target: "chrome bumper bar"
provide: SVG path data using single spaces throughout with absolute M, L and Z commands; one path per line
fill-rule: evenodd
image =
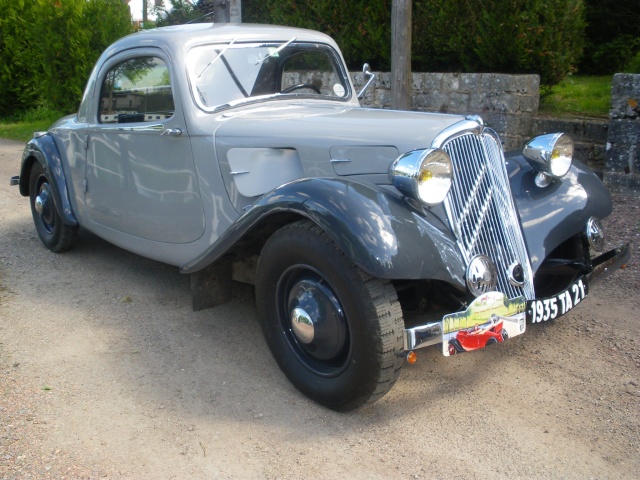
M 592 262 L 593 270 L 586 275 L 587 281 L 591 284 L 606 277 L 622 267 L 627 263 L 630 257 L 629 243 L 619 246 L 593 259 Z M 410 328 L 404 330 L 403 338 L 405 351 L 409 351 L 441 343 L 443 335 L 443 321 L 438 321 Z
M 593 269 L 590 273 L 586 275 L 587 280 L 590 284 L 603 279 L 622 267 L 624 267 L 630 258 L 630 252 L 629 243 L 626 243 L 600 255 L 592 260 Z
M 403 337 L 404 341 L 404 347 L 405 351 L 408 351 L 442 343 L 443 331 L 443 325 L 442 320 L 411 328 L 405 329 Z

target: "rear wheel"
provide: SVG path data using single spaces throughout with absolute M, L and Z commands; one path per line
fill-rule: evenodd
M 399 355 L 403 350 L 403 334 L 404 324 L 401 310 L 394 287 L 390 282 L 371 277 L 348 260 L 325 232 L 311 222 L 303 221 L 285 226 L 270 238 L 263 249 L 258 265 L 256 281 L 256 300 L 258 313 L 267 342 L 279 366 L 294 385 L 313 400 L 330 408 L 342 411 L 351 410 L 378 399 L 388 392 L 398 378 L 403 360 Z
M 62 252 L 70 248 L 77 234 L 77 227 L 64 224 L 60 216 L 56 207 L 50 180 L 41 164 L 36 161 L 31 170 L 29 188 L 31 210 L 35 226 L 40 239 L 45 246 L 50 250 L 54 252 Z

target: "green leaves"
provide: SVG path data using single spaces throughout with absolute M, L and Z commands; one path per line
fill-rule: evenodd
M 555 84 L 575 69 L 583 48 L 585 22 L 583 0 L 486 0 L 480 3 L 472 0 L 428 0 L 417 3 L 414 12 L 414 30 L 420 34 L 414 33 L 414 53 L 421 61 L 420 70 L 431 71 L 497 72 L 508 73 L 538 73 L 543 84 Z
M 584 0 L 444 0 L 413 0 L 412 48 L 412 66 L 415 71 L 539 73 L 543 84 L 555 84 L 574 69 L 583 49 L 585 23 L 584 16 Z M 279 24 L 317 29 L 331 35 L 339 43 L 349 68 L 359 70 L 362 63 L 368 60 L 376 70 L 387 70 L 390 65 L 390 34 L 391 0 L 243 0 L 244 21 Z
M 0 109 L 4 117 L 40 105 L 46 105 L 58 110 L 70 113 L 76 111 L 81 98 L 85 83 L 97 58 L 108 45 L 118 38 L 132 32 L 128 8 L 117 0 L 34 0 L 30 1 L 0 0 L 0 52 Z

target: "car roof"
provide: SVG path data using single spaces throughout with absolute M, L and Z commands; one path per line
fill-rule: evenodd
M 336 44 L 331 37 L 319 32 L 298 28 L 270 25 L 248 24 L 228 24 L 196 23 L 192 24 L 172 26 L 140 31 L 123 38 L 114 43 L 110 48 L 119 50 L 142 46 L 164 46 L 173 51 L 179 51 L 197 44 L 229 42 L 235 39 L 236 42 L 256 41 L 280 41 L 285 42 L 295 37 L 297 41 L 308 42 L 318 42 L 332 45 L 337 48 Z

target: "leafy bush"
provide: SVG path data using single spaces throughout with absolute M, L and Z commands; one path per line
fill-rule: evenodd
M 169 0 L 169 4 L 165 6 L 164 2 L 155 6 L 153 10 L 157 18 L 155 26 L 159 27 L 183 24 L 197 19 L 202 15 L 203 15 L 191 1 L 185 0 Z M 204 21 L 211 21 L 211 19 L 203 20 Z
M 581 54 L 583 45 L 582 34 L 585 28 L 583 0 L 489 0 L 479 3 L 473 0 L 429 0 L 415 2 L 414 13 L 414 68 L 426 71 L 446 71 L 522 73 L 539 73 L 542 84 L 555 84 L 567 74 L 574 71 Z
M 103 50 L 116 39 L 131 32 L 131 22 L 128 8 L 117 0 L 0 0 L 0 9 L 3 13 L 0 19 L 0 104 L 3 116 L 40 105 L 66 112 L 76 111 L 85 83 L 93 65 Z
M 632 60 L 628 63 L 626 67 L 624 68 L 622 73 L 631 73 L 640 74 L 640 51 L 639 51 Z
M 586 5 L 586 16 L 588 24 L 586 30 L 586 43 L 584 56 L 580 65 L 580 72 L 594 74 L 611 74 L 623 71 L 629 71 L 628 65 L 640 54 L 640 10 L 637 0 L 584 0 Z
M 261 2 L 253 1 L 243 2 L 243 21 L 294 26 L 322 31 L 335 39 L 340 46 L 350 69 L 360 69 L 366 60 L 376 70 L 386 70 L 390 69 L 391 0 L 265 0 Z
M 18 0 L 0 0 L 0 60 L 0 110 L 4 116 L 33 104 L 38 101 L 38 81 L 34 76 L 35 70 L 34 59 L 38 54 L 35 43 L 30 37 L 33 36 L 31 27 L 36 19 L 36 5 L 30 1 Z
M 585 24 L 583 0 L 483 0 L 413 0 L 413 46 L 412 57 L 413 69 L 417 71 L 497 71 L 507 73 L 539 73 L 544 84 L 554 84 L 573 71 L 582 51 Z M 390 65 L 390 22 L 391 0 L 348 1 L 322 0 L 244 0 L 243 15 L 246 21 L 281 24 L 311 28 L 327 33 L 336 39 L 340 45 L 350 68 L 359 68 L 363 61 L 370 61 L 375 69 L 386 70 Z

